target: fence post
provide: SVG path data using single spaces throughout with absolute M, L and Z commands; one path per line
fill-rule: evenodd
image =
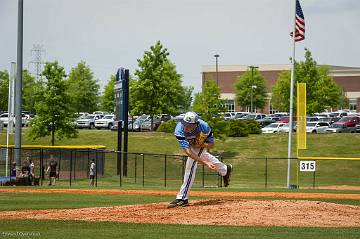
M 98 172 L 98 165 L 99 167 L 98 163 L 98 159 L 97 154 L 95 160 L 96 160 L 95 169 L 96 169 L 95 172 L 95 185 L 97 188 L 97 184 L 98 176 L 97 178 Z
M 70 176 L 69 179 L 70 177 L 69 183 L 71 188 L 72 178 L 72 149 L 70 152 Z
M 145 176 L 145 163 L 144 165 L 145 161 L 145 158 L 143 153 L 142 155 L 143 163 L 143 167 L 142 172 L 143 170 L 142 174 L 143 180 L 143 188 L 145 185 L 145 180 L 144 182 Z
M 167 156 L 165 153 L 164 164 L 164 185 L 166 188 L 167 185 L 167 181 L 166 183 L 167 179 Z
M 119 151 L 117 151 L 117 164 L 118 162 L 117 167 L 118 173 L 120 181 L 120 187 L 122 187 L 122 167 L 121 152 Z
M 266 156 L 265 161 L 265 188 L 267 188 L 268 180 L 268 159 Z
M 40 168 L 40 185 L 43 186 L 44 172 L 45 168 L 44 170 L 43 155 L 43 150 L 44 149 L 40 148 L 40 153 L 39 151 L 40 157 L 40 164 L 39 162 L 40 166 L 39 164 Z
M 313 174 L 313 188 L 315 188 L 316 172 L 316 169 Z M 316 164 L 317 164 L 317 163 L 315 160 Z
M 205 181 L 204 183 L 205 179 L 205 167 L 203 163 L 202 165 L 202 187 L 205 188 Z
M 134 166 L 134 171 L 135 185 L 137 182 L 137 155 L 135 155 Z
M 73 162 L 74 162 L 74 167 L 73 165 L 74 171 L 74 182 L 76 179 L 76 165 L 77 151 L 75 150 L 74 152 L 75 154 Z

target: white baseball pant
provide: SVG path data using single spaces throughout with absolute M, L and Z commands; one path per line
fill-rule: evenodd
M 193 184 L 195 178 L 197 166 L 197 161 L 193 160 L 192 158 L 188 157 L 187 160 L 185 170 L 183 183 L 178 194 L 176 198 L 184 200 L 188 199 L 189 192 Z M 225 164 L 220 161 L 214 156 L 209 153 L 208 153 L 206 149 L 203 149 L 200 158 L 205 161 L 209 161 L 215 165 L 216 169 L 216 170 L 221 176 L 225 176 L 227 172 L 227 168 Z M 200 148 L 191 148 L 191 149 L 194 153 L 198 155 L 200 151 Z

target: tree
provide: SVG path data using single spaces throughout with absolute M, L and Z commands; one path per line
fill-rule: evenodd
M 237 104 L 238 104 L 244 108 L 248 107 L 250 110 L 252 104 L 252 109 L 261 108 L 265 107 L 266 99 L 266 85 L 265 80 L 261 73 L 256 69 L 248 69 L 245 73 L 241 75 L 235 84 L 236 92 L 235 91 L 236 96 L 236 100 Z
M 102 96 L 101 97 L 101 106 L 102 110 L 109 112 L 114 112 L 115 104 L 115 94 L 114 90 L 115 82 L 115 76 L 113 75 L 111 75 L 110 79 L 106 85 L 104 89 L 104 92 Z
M 150 47 L 150 51 L 146 51 L 142 59 L 138 59 L 138 65 L 139 69 L 136 70 L 135 75 L 137 77 L 136 82 L 131 83 L 132 110 L 132 114 L 147 114 L 152 117 L 159 114 L 164 113 L 173 114 L 178 113 L 183 103 L 184 89 L 181 85 L 181 75 L 177 73 L 175 65 L 167 58 L 169 54 L 168 50 L 162 46 L 159 40 L 155 45 Z
M 29 70 L 25 70 L 23 71 L 22 92 L 22 109 L 29 112 L 36 113 L 35 106 L 35 102 L 39 99 L 42 88 L 43 87 L 42 82 L 38 81 L 36 81 L 35 77 L 31 75 L 28 71 Z
M 76 67 L 72 69 L 69 75 L 68 81 L 68 90 L 70 95 L 72 99 L 72 106 L 75 110 L 75 112 L 92 112 L 98 109 L 99 97 L 99 85 L 97 81 L 93 78 L 93 74 L 89 68 L 84 61 L 81 61 Z
M 47 81 L 44 88 L 41 92 L 42 97 L 35 103 L 35 107 L 37 114 L 31 124 L 30 136 L 34 139 L 51 135 L 51 145 L 55 145 L 55 133 L 58 139 L 62 139 L 64 136 L 68 138 L 77 136 L 77 131 L 74 126 L 75 115 L 70 106 L 71 99 L 68 93 L 68 85 L 65 79 L 65 72 L 63 67 L 59 66 L 58 62 L 56 61 L 51 63 L 47 63 L 42 74 L 46 77 Z
M 7 111 L 8 109 L 8 98 L 9 78 L 9 74 L 6 70 L 4 71 L 0 71 L 0 111 Z
M 186 86 L 182 88 L 184 89 L 183 90 L 182 99 L 179 100 L 180 103 L 179 108 L 179 112 L 177 113 L 185 112 L 189 111 L 191 107 L 192 99 L 192 93 L 194 89 L 194 87 L 192 86 Z
M 196 112 L 206 114 L 214 115 L 218 116 L 220 112 L 224 112 L 225 108 L 224 107 L 224 102 L 220 97 L 220 89 L 212 79 L 206 79 L 203 88 L 203 92 L 195 94 L 195 99 L 193 105 L 193 110 Z
M 217 138 L 224 139 L 224 135 L 226 134 L 226 130 L 227 126 L 226 122 L 220 117 L 220 113 L 225 111 L 224 102 L 220 97 L 220 89 L 217 85 L 214 80 L 210 79 L 206 79 L 203 88 L 203 92 L 195 94 L 195 97 L 193 105 L 193 110 L 198 113 L 201 113 L 201 118 L 207 122 L 208 122 L 211 127 L 212 131 Z
M 327 66 L 318 66 L 316 62 L 312 57 L 311 52 L 305 48 L 305 61 L 295 62 L 295 70 L 294 74 L 296 82 L 301 83 L 306 83 L 307 87 L 307 113 L 311 114 L 312 113 L 321 112 L 330 107 L 337 107 L 343 100 L 343 90 L 338 86 L 330 75 Z M 283 71 L 280 75 L 272 90 L 272 103 L 275 108 L 282 111 L 289 111 L 290 99 L 289 91 L 290 87 L 291 75 L 290 71 Z M 296 84 L 294 84 L 294 102 L 296 102 Z

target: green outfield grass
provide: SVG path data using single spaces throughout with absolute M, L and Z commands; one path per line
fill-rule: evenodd
M 214 152 L 222 153 L 224 161 L 234 165 L 231 188 L 262 188 L 266 186 L 270 188 L 285 187 L 287 178 L 287 134 L 273 134 L 271 135 L 253 135 L 241 138 L 228 138 L 224 141 L 217 140 Z M 360 134 L 308 134 L 308 150 L 302 150 L 300 155 L 309 156 L 360 157 Z M 318 167 L 315 177 L 315 186 L 340 185 L 347 185 L 360 186 L 360 181 L 358 174 L 360 167 L 360 161 L 324 161 L 317 162 Z M 174 136 L 170 134 L 154 132 L 129 132 L 129 152 L 168 154 L 182 154 Z M 117 139 L 117 132 L 105 130 L 79 130 L 79 137 L 74 139 L 65 139 L 61 141 L 56 141 L 56 145 L 104 145 L 109 149 L 116 149 Z M 144 183 L 145 187 L 165 186 L 164 177 L 164 157 L 152 157 L 146 156 L 145 163 L 145 174 Z M 129 173 L 127 178 L 123 178 L 123 186 L 142 186 L 142 159 L 133 155 L 129 157 Z M 116 187 L 120 185 L 119 178 L 115 175 L 116 157 L 109 154 L 106 161 L 105 177 L 98 178 L 98 187 Z M 180 160 L 167 158 L 167 187 L 178 187 L 181 183 L 182 174 Z M 291 182 L 302 187 L 311 187 L 314 182 L 314 173 L 299 173 L 299 182 L 297 182 L 297 165 L 294 159 L 291 168 Z M 23 144 L 48 145 L 51 138 L 44 138 L 34 141 L 29 138 L 26 129 L 24 131 Z M 218 183 L 213 176 L 206 176 L 205 181 L 205 186 L 214 186 Z M 77 180 L 72 182 L 72 186 L 87 187 L 87 180 Z M 198 169 L 197 178 L 194 187 L 202 187 L 202 176 Z M 0 144 L 6 143 L 6 136 L 4 132 L 0 135 Z M 294 133 L 293 142 L 293 155 L 296 156 L 295 147 L 296 139 Z M 67 186 L 70 182 L 60 182 L 60 185 Z M 267 165 L 265 158 L 283 158 L 281 159 L 269 159 Z M 0 174 L 4 175 L 4 169 L 0 167 Z M 135 160 L 138 167 L 135 174 Z M 267 174 L 265 172 L 267 166 Z
M 279 158 L 287 158 L 287 148 L 288 134 L 264 134 L 262 135 L 250 135 L 247 137 L 228 138 L 224 141 L 216 140 L 216 146 L 214 150 L 223 153 L 225 157 L 238 159 L 266 157 Z M 308 150 L 301 152 L 303 156 L 328 156 L 351 157 L 360 157 L 360 148 L 358 144 L 360 141 L 360 134 L 308 134 Z M 129 132 L 129 152 L 176 154 L 181 153 L 175 138 L 172 134 L 156 132 Z M 110 149 L 117 149 L 117 132 L 106 130 L 79 130 L 79 137 L 74 139 L 64 139 L 60 141 L 55 141 L 56 145 L 103 145 Z M 28 135 L 28 129 L 23 129 L 23 144 L 42 145 L 50 145 L 50 136 L 36 140 L 32 140 Z M 0 144 L 6 144 L 6 131 L 4 130 L 0 135 Z M 296 154 L 296 134 L 293 134 L 293 149 L 294 157 Z M 10 142 L 14 143 L 14 135 L 11 135 Z

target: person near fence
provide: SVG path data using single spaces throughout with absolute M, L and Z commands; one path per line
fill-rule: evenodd
M 198 162 L 203 164 L 211 170 L 216 170 L 223 178 L 225 188 L 229 185 L 232 168 L 232 164 L 224 164 L 206 150 L 210 149 L 214 147 L 214 137 L 210 127 L 205 121 L 201 120 L 195 112 L 187 112 L 182 119 L 176 126 L 174 134 L 180 146 L 188 157 L 186 163 L 183 183 L 177 195 L 175 200 L 170 203 L 167 207 L 171 208 L 188 205 L 188 195 L 194 181 Z
M 22 165 L 21 170 L 20 178 L 22 178 L 23 179 L 23 183 L 26 185 L 31 185 L 30 172 L 29 162 L 26 159 L 23 163 L 23 167 Z
M 53 155 L 50 155 L 50 162 L 48 167 L 46 171 L 49 175 L 49 186 L 53 185 L 54 187 L 56 184 L 57 168 L 57 162 L 53 157 Z
M 90 164 L 89 173 L 90 182 L 89 184 L 90 186 L 94 186 L 94 182 L 96 174 L 96 165 L 94 161 L 95 160 L 91 160 Z
M 17 171 L 16 168 L 16 163 L 14 160 L 11 165 L 11 178 L 16 178 L 17 174 L 16 176 Z
M 27 155 L 26 160 L 29 166 L 29 177 L 30 185 L 34 185 L 34 180 L 35 179 L 34 175 L 35 177 L 34 172 L 34 163 L 32 159 L 28 156 Z

